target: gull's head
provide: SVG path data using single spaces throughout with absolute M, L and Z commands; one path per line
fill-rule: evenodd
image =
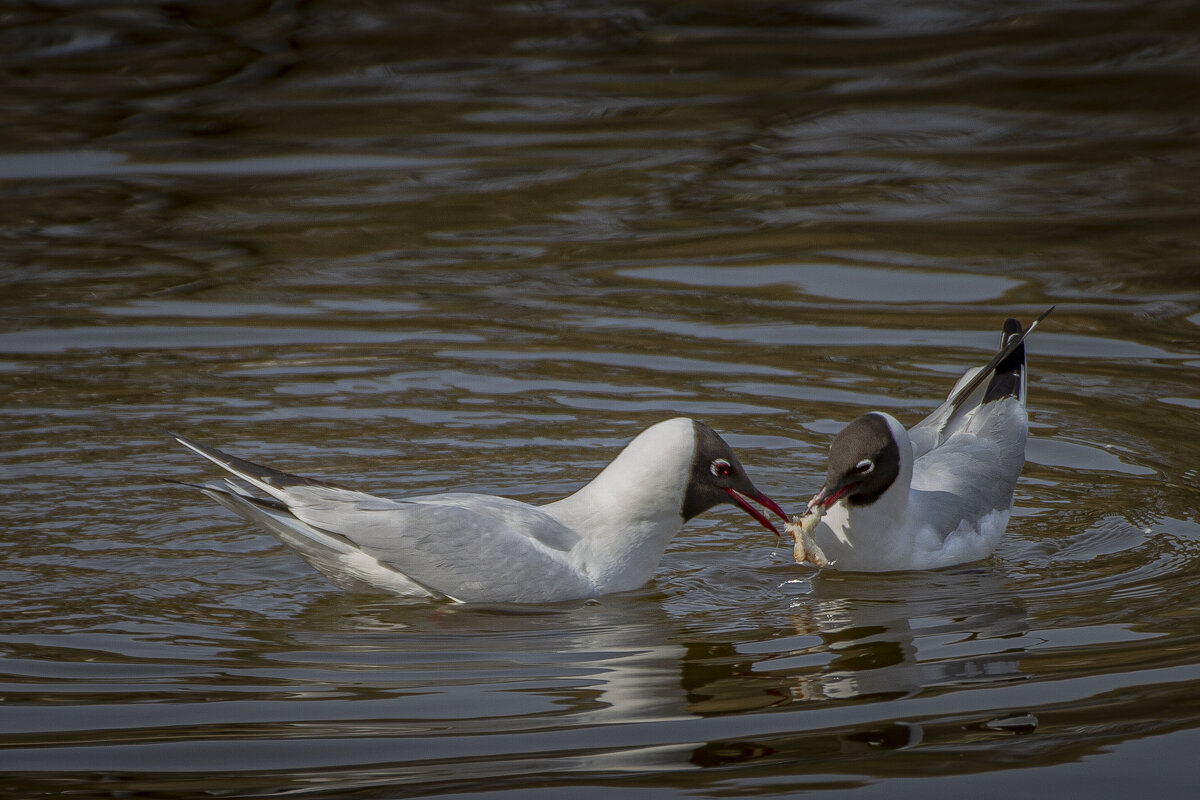
M 710 427 L 696 420 L 689 420 L 694 438 L 694 449 L 681 511 L 684 522 L 722 503 L 736 505 L 768 529 L 779 535 L 779 531 L 762 511 L 751 504 L 752 500 L 787 521 L 788 517 L 776 502 L 758 490 L 751 481 L 731 447 Z
M 870 505 L 880 498 L 894 483 L 901 473 L 901 451 L 898 439 L 903 433 L 903 427 L 892 416 L 879 412 L 872 412 L 856 418 L 835 437 L 830 447 L 827 474 L 823 488 L 809 503 L 809 509 L 827 509 L 840 501 L 850 507 Z

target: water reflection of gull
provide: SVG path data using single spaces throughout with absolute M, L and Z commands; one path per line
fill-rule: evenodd
M 811 579 L 811 594 L 793 606 L 793 623 L 798 634 L 819 637 L 833 657 L 820 670 L 799 673 L 791 691 L 796 700 L 843 699 L 871 696 L 909 697 L 931 688 L 1026 678 L 1020 664 L 1023 648 L 1006 640 L 1020 637 L 1029 630 L 1025 613 L 1003 576 L 992 569 L 976 569 L 877 576 L 818 574 Z
M 317 701 L 301 710 L 301 723 L 419 744 L 418 755 L 396 755 L 379 766 L 382 781 L 417 769 L 427 781 L 456 782 L 464 777 L 500 779 L 546 769 L 544 750 L 551 741 L 558 754 L 554 772 L 676 772 L 770 758 L 782 746 L 771 730 L 790 720 L 754 710 L 806 703 L 824 721 L 810 723 L 836 737 L 825 746 L 851 752 L 910 747 L 922 740 L 922 720 L 890 719 L 885 708 L 860 715 L 818 705 L 848 699 L 882 700 L 983 680 L 991 682 L 1021 679 L 1019 642 L 1026 629 L 1025 616 L 1000 574 L 987 569 L 905 575 L 815 577 L 783 626 L 714 629 L 668 613 L 658 598 L 617 595 L 590 604 L 531 607 L 446 606 L 434 608 L 329 595 L 316 603 L 266 647 L 259 671 L 292 693 L 309 689 Z M 779 620 L 778 593 L 758 607 L 767 619 Z M 730 717 L 731 726 L 703 722 L 715 716 Z
M 364 603 L 343 595 L 329 595 L 311 609 L 312 616 L 333 621 L 333 633 L 294 635 L 334 649 L 350 662 L 373 667 L 398 661 L 412 668 L 385 674 L 404 690 L 432 690 L 450 695 L 486 684 L 488 692 L 509 693 L 519 687 L 546 722 L 568 715 L 575 725 L 690 718 L 679 669 L 688 654 L 684 646 L 677 644 L 673 623 L 657 602 L 642 602 L 634 596 L 614 596 L 580 605 L 564 604 L 543 606 L 480 604 L 416 607 L 386 599 Z M 475 705 L 469 716 L 484 717 L 487 709 Z M 551 704 L 531 702 L 539 694 Z M 481 671 L 473 667 L 483 664 L 494 665 Z

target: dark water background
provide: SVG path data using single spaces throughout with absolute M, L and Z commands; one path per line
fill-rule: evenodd
M 561 3 L 12 3 L 0 9 L 0 785 L 4 797 L 723 797 L 850 793 L 862 797 L 1193 796 L 1200 771 L 1200 493 L 1200 11 L 1194 2 Z M 266 463 L 392 495 L 457 487 L 546 501 L 577 488 L 643 426 L 678 413 L 701 417 L 728 436 L 763 489 L 794 510 L 819 486 L 828 437 L 863 409 L 886 408 L 911 424 L 935 405 L 961 371 L 988 358 L 1004 316 L 1030 319 L 1052 303 L 1059 308 L 1030 342 L 1031 444 L 1009 533 L 993 559 L 964 569 L 887 576 L 815 575 L 733 508 L 690 523 L 645 589 L 592 602 L 539 607 L 418 606 L 344 595 L 266 535 L 162 479 L 213 475 L 162 433 L 176 429 Z

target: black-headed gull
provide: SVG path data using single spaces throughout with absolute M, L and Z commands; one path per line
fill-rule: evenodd
M 670 540 L 689 519 L 721 503 L 734 503 L 778 535 L 770 520 L 748 501 L 755 501 L 786 520 L 781 507 L 756 489 L 728 444 L 703 422 L 677 417 L 654 425 L 635 437 L 591 482 L 563 500 L 540 506 L 486 494 L 447 493 L 392 500 L 263 467 L 173 434 L 183 444 L 269 496 L 257 498 L 231 480 L 194 486 L 224 506 L 268 530 L 344 589 L 375 588 L 407 596 L 468 602 L 554 602 L 639 588 L 653 574 Z
M 1000 349 L 987 365 L 966 371 L 943 404 L 909 431 L 888 413 L 876 411 L 861 415 L 842 430 L 831 443 L 825 484 L 809 503 L 807 511 L 787 527 L 796 539 L 796 560 L 853 571 L 890 571 L 939 568 L 986 558 L 994 549 L 1009 523 L 1015 485 L 1023 467 L 1027 434 L 1025 338 L 1054 308 L 1048 309 L 1023 332 L 1017 319 L 1004 322 Z

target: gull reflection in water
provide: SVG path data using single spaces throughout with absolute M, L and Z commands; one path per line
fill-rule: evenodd
M 797 597 L 792 604 L 792 623 L 798 636 L 817 636 L 827 651 L 828 661 L 821 669 L 798 674 L 792 689 L 794 700 L 809 700 L 912 696 L 930 688 L 1019 680 L 1027 677 L 1021 667 L 1029 626 L 1025 611 L 1003 576 L 992 568 L 970 568 L 934 572 L 875 575 L 820 573 L 811 578 L 808 595 Z

